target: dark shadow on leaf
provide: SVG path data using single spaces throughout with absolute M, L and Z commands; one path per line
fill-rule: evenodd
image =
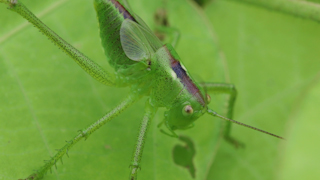
M 184 142 L 185 145 L 178 144 L 174 146 L 173 151 L 173 159 L 176 164 L 185 168 L 187 168 L 192 178 L 195 178 L 195 171 L 196 171 L 193 163 L 193 159 L 195 155 L 195 150 L 193 141 L 189 137 L 185 136 L 180 136 L 179 139 L 180 141 Z
M 204 7 L 206 3 L 207 3 L 211 0 L 194 0 L 199 6 Z

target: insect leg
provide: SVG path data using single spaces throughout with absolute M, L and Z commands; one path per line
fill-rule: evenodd
M 178 138 L 179 137 L 174 131 L 174 129 L 173 131 L 171 127 L 168 122 L 168 121 L 165 120 L 165 124 L 167 128 L 171 134 L 168 133 L 162 129 L 160 129 L 160 132 L 171 137 Z
M 140 163 L 142 156 L 144 145 L 146 138 L 147 132 L 153 118 L 158 108 L 151 106 L 148 100 L 146 103 L 146 105 L 144 117 L 141 123 L 139 132 L 136 144 L 135 151 L 134 150 L 132 161 L 130 165 L 131 170 L 129 179 L 132 180 L 136 180 L 137 178 L 137 172 L 140 167 Z
M 180 128 L 180 130 L 187 130 L 192 128 L 196 125 L 193 123 L 189 126 L 184 128 Z
M 15 12 L 16 12 L 26 19 L 36 27 L 56 45 L 61 49 L 68 55 L 83 69 L 90 75 L 97 80 L 102 83 L 109 86 L 115 86 L 116 84 L 113 77 L 107 72 L 103 69 L 97 64 L 82 53 L 67 42 L 59 36 L 36 17 L 32 12 L 28 10 L 26 6 L 25 6 L 17 0 L 0 0 L 0 3 L 5 3 L 9 5 L 9 9 Z
M 33 174 L 30 175 L 27 179 L 33 180 L 40 179 L 45 175 L 47 171 L 51 169 L 51 167 L 55 165 L 57 161 L 61 160 L 65 153 L 68 157 L 68 152 L 72 146 L 73 146 L 79 141 L 84 138 L 87 139 L 91 134 L 97 130 L 102 126 L 114 118 L 118 115 L 137 100 L 139 99 L 139 97 L 133 96 L 129 96 L 128 98 L 123 101 L 115 108 L 102 117 L 102 118 L 88 126 L 88 127 L 80 131 L 72 140 L 68 141 L 66 145 L 60 149 L 58 151 L 50 160 L 46 161 L 45 165 L 43 166 Z
M 229 99 L 227 109 L 227 118 L 232 119 L 233 117 L 233 111 L 236 98 L 237 94 L 237 91 L 234 85 L 233 84 L 219 83 L 201 83 L 200 85 L 208 91 L 214 93 L 218 93 L 229 94 Z M 229 142 L 237 147 L 241 146 L 245 146 L 244 145 L 232 137 L 230 136 L 231 130 L 231 122 L 227 122 L 226 127 L 224 133 L 224 138 Z
M 156 31 L 162 33 L 164 33 L 167 37 L 168 35 L 168 40 L 167 40 L 172 46 L 172 47 L 176 48 L 178 44 L 180 37 L 180 32 L 177 28 L 165 26 L 158 26 L 157 28 L 156 26 Z
M 170 26 L 170 24 L 168 18 L 168 14 L 166 9 L 164 8 L 159 8 L 156 12 L 154 17 L 156 26 L 156 31 L 155 33 L 161 41 L 169 43 L 175 48 L 176 48 L 178 42 L 180 37 L 180 33 L 179 29 Z

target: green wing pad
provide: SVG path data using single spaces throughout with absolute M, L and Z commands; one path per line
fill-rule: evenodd
M 152 49 L 149 44 L 142 30 L 137 23 L 134 22 L 130 20 L 127 19 L 123 21 L 123 22 L 120 29 L 120 38 L 122 47 L 125 53 L 128 58 L 135 61 L 139 61 L 145 59 L 149 59 L 151 55 L 152 51 Z
M 151 32 L 149 28 L 146 28 L 129 19 L 127 19 L 123 21 L 123 22 L 120 29 L 120 38 L 122 47 L 125 53 L 128 58 L 135 61 L 139 61 L 149 59 L 151 58 L 152 54 L 154 54 L 161 46 L 162 45 L 159 39 Z

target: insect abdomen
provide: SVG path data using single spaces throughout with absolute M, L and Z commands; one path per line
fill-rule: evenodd
M 109 64 L 114 67 L 116 71 L 120 68 L 125 68 L 135 63 L 135 62 L 127 58 L 122 48 L 120 40 L 120 28 L 122 23 L 124 19 L 128 18 L 135 21 L 131 15 L 121 4 L 114 0 L 95 0 L 94 5 L 96 10 L 100 28 L 100 35 L 103 48 L 104 48 L 105 54 L 108 58 Z

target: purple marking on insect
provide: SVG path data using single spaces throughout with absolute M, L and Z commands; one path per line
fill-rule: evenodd
M 134 17 L 130 14 L 131 13 L 127 11 L 126 8 L 121 5 L 118 1 L 114 0 L 108 0 L 111 1 L 123 16 L 125 19 L 129 19 L 135 22 L 137 22 Z
M 172 69 L 180 80 L 180 81 L 188 91 L 189 93 L 193 95 L 202 106 L 205 107 L 206 105 L 204 98 L 200 91 L 197 87 L 193 82 L 191 78 L 189 77 L 184 69 L 181 65 L 179 61 L 175 59 L 174 58 L 171 54 L 167 48 L 166 49 L 167 53 L 169 54 L 170 64 Z

